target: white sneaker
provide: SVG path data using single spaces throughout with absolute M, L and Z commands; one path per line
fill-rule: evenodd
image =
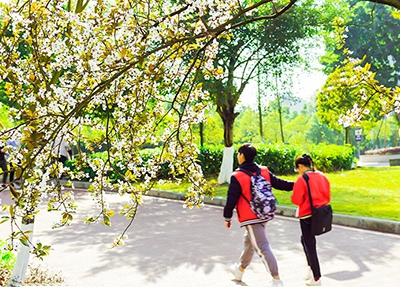
M 316 281 L 315 280 L 314 278 L 309 279 L 311 280 L 306 281 L 305 285 L 306 284 L 308 286 L 320 286 L 322 285 L 321 280 L 321 278 Z
M 283 287 L 283 281 L 278 279 L 273 279 L 271 283 L 271 287 Z
M 239 268 L 240 264 L 239 263 L 236 263 L 232 264 L 229 268 L 230 272 L 234 275 L 236 281 L 242 281 L 242 278 L 244 271 L 241 271 Z
M 313 277 L 313 273 L 311 269 L 312 268 L 308 268 L 307 272 L 305 274 L 303 279 L 306 281 L 308 281 Z

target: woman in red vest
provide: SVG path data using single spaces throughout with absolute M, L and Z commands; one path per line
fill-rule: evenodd
M 295 182 L 291 199 L 293 203 L 298 206 L 296 214 L 296 217 L 300 219 L 301 234 L 301 241 L 307 260 L 309 271 L 306 277 L 306 286 L 321 286 L 321 275 L 319 262 L 316 247 L 316 240 L 315 236 L 311 234 L 311 208 L 308 194 L 308 190 L 306 182 L 302 175 L 306 173 L 309 178 L 310 192 L 311 190 L 313 205 L 316 207 L 320 207 L 325 205 L 330 202 L 330 183 L 323 173 L 315 170 L 312 158 L 309 155 L 305 154 L 295 159 L 295 166 L 300 176 Z

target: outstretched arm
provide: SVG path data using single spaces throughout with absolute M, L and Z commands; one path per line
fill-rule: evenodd
M 268 173 L 270 174 L 271 186 L 274 188 L 280 190 L 290 191 L 293 190 L 294 181 L 289 181 L 281 179 L 276 176 L 271 172 Z

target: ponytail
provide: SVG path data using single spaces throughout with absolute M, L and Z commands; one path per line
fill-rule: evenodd
M 305 166 L 311 170 L 315 172 L 314 163 L 310 155 L 306 154 L 303 154 L 303 155 L 296 158 L 295 163 L 296 169 L 300 163 L 301 164 Z

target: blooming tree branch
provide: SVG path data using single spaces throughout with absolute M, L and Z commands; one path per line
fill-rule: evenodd
M 339 67 L 330 75 L 319 96 L 325 98 L 330 101 L 334 101 L 335 98 L 340 98 L 338 104 L 345 105 L 345 101 L 351 101 L 352 108 L 348 109 L 347 112 L 339 117 L 339 124 L 346 128 L 353 126 L 366 117 L 371 117 L 371 112 L 382 115 L 392 112 L 400 114 L 400 86 L 394 88 L 386 87 L 380 84 L 375 78 L 375 73 L 370 71 L 371 64 L 365 62 L 365 57 L 362 59 L 356 59 L 352 58 L 352 52 L 344 48 L 344 44 L 346 40 L 346 27 L 342 18 L 335 18 L 335 31 L 332 36 L 337 39 L 337 50 L 341 51 L 346 57 Z
M 226 31 L 259 19 L 252 17 L 252 12 L 263 5 L 270 5 L 268 18 L 278 17 L 297 1 L 280 0 L 275 3 L 270 0 L 255 1 L 247 6 L 239 1 L 200 0 L 170 1 L 151 0 L 147 1 L 106 1 L 20 0 L 0 5 L 0 75 L 5 83 L 6 92 L 13 104 L 9 114 L 17 123 L 15 127 L 0 132 L 1 145 L 6 145 L 9 139 L 21 139 L 21 148 L 10 152 L 10 162 L 19 167 L 20 175 L 24 180 L 20 191 L 11 187 L 15 203 L 7 207 L 14 225 L 17 215 L 28 221 L 33 221 L 41 203 L 45 202 L 50 210 L 62 210 L 62 218 L 56 227 L 70 224 L 76 209 L 73 190 L 61 186 L 60 177 L 67 172 L 72 179 L 85 179 L 84 167 L 89 165 L 96 174 L 89 189 L 98 207 L 98 213 L 87 217 L 86 222 L 101 222 L 109 226 L 115 211 L 108 207 L 104 193 L 108 189 L 117 190 L 120 195 L 129 197 L 129 202 L 118 212 L 133 221 L 146 193 L 152 186 L 162 165 L 168 162 L 172 177 L 177 176 L 185 178 L 193 183 L 187 192 L 185 206 L 191 208 L 201 206 L 204 196 L 212 196 L 213 190 L 208 186 L 196 161 L 198 151 L 192 131 L 192 126 L 202 121 L 208 97 L 196 80 L 199 74 L 217 77 L 222 73 L 213 67 L 213 60 L 218 50 L 217 37 L 223 37 Z M 57 160 L 61 140 L 78 147 L 79 152 L 76 156 L 77 172 L 73 173 Z M 145 163 L 139 150 L 145 144 L 161 146 L 161 153 Z M 100 146 L 106 146 L 106 159 L 91 158 L 90 153 Z M 103 132 L 101 137 L 85 137 L 82 131 L 86 128 Z M 118 172 L 123 180 L 114 182 L 108 177 L 111 171 Z M 119 246 L 126 230 L 114 243 Z M 79 149 L 83 143 L 87 151 Z

